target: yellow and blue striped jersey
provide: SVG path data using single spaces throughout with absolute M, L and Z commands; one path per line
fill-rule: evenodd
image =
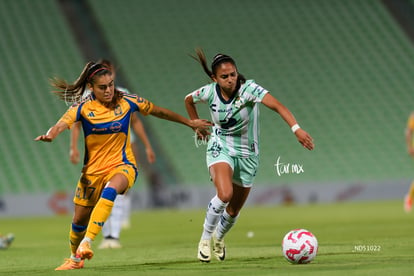
M 130 123 L 132 112 L 139 111 L 142 115 L 147 115 L 152 111 L 153 107 L 152 103 L 136 95 L 131 94 L 121 93 L 122 96 L 117 106 L 113 109 L 108 108 L 96 101 L 93 95 L 78 104 L 76 104 L 69 108 L 59 121 L 65 122 L 70 129 L 75 121 L 81 121 L 85 140 L 85 149 L 84 166 L 82 172 L 88 174 L 104 174 L 116 167 L 123 164 L 127 164 L 132 165 L 136 170 L 136 162 L 132 150 L 130 142 Z

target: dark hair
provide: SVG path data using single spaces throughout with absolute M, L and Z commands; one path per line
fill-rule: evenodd
M 236 68 L 237 72 L 237 66 L 233 58 L 229 56 L 224 54 L 220 54 L 220 53 L 215 55 L 211 64 L 211 70 L 207 65 L 207 60 L 203 51 L 201 48 L 196 48 L 196 57 L 191 55 L 192 59 L 193 58 L 200 63 L 206 74 L 212 79 L 213 76 L 215 76 L 217 69 L 222 63 L 226 63 L 227 62 L 233 64 Z M 238 85 L 245 82 L 246 80 L 244 76 L 238 72 Z
M 57 91 L 52 91 L 56 94 L 64 101 L 72 103 L 76 103 L 80 101 L 85 90 L 87 83 L 93 84 L 96 77 L 101 76 L 108 74 L 112 74 L 112 70 L 101 63 L 88 62 L 85 66 L 80 75 L 74 83 L 70 84 L 65 80 L 57 78 L 53 78 L 51 81 L 52 86 L 58 89 Z M 117 102 L 120 97 L 119 92 L 115 91 L 115 94 L 113 100 L 110 104 L 110 106 L 115 106 Z

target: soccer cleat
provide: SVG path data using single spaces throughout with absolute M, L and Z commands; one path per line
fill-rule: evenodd
M 118 239 L 112 239 L 111 244 L 111 248 L 113 249 L 117 249 L 122 248 L 122 246 L 119 241 Z
M 210 240 L 200 240 L 198 248 L 198 259 L 202 262 L 210 262 L 211 256 Z
M 117 249 L 122 248 L 122 246 L 119 241 L 118 239 L 112 238 L 105 238 L 101 243 L 98 248 L 101 249 L 108 249 L 112 248 L 113 249 Z
M 88 259 L 88 260 L 92 258 L 94 254 L 91 248 L 90 242 L 86 241 L 83 241 L 79 246 L 76 252 L 76 255 L 80 257 L 82 259 Z
M 224 239 L 221 240 L 217 239 L 216 234 L 214 231 L 212 238 L 213 236 L 213 252 L 216 258 L 220 261 L 224 261 L 226 253 L 225 245 L 224 243 Z
M 404 210 L 407 212 L 411 212 L 412 206 L 412 198 L 407 194 L 404 199 Z
M 84 260 L 82 260 L 78 262 L 74 260 L 71 258 L 66 258 L 63 264 L 55 269 L 56 270 L 67 270 L 80 269 L 84 267 Z
M 106 249 L 111 248 L 111 239 L 105 239 L 107 238 L 103 239 L 98 248 L 99 249 Z

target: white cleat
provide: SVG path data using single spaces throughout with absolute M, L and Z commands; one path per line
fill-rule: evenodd
M 224 239 L 220 240 L 217 239 L 216 234 L 214 231 L 212 238 L 213 238 L 213 252 L 215 256 L 219 261 L 223 261 L 225 260 L 226 252 L 224 241 Z
M 122 248 L 122 246 L 119 241 L 118 239 L 112 238 L 107 238 L 103 240 L 102 241 L 98 248 L 101 249 L 117 249 Z
M 198 248 L 198 259 L 202 262 L 210 262 L 211 258 L 211 251 L 210 240 L 200 240 Z

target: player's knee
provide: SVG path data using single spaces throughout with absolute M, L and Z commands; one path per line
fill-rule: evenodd
M 233 191 L 231 190 L 227 190 L 225 191 L 218 191 L 218 194 L 217 195 L 220 200 L 225 203 L 231 202 L 229 201 L 231 200 L 233 195 Z

